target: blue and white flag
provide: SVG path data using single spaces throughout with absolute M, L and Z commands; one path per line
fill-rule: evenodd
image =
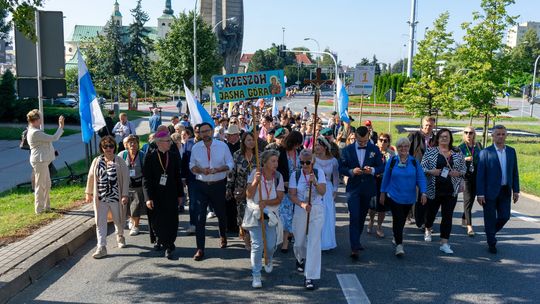
M 192 126 L 194 126 L 201 123 L 206 122 L 212 125 L 212 127 L 215 127 L 213 120 L 208 112 L 204 108 L 201 103 L 195 100 L 195 98 L 192 93 L 188 88 L 184 82 L 185 98 L 186 96 L 187 105 L 189 109 L 190 117 L 190 122 Z
M 338 106 L 339 114 L 341 121 L 348 123 L 350 123 L 350 121 L 348 111 L 349 97 L 345 87 L 343 83 L 339 77 L 337 79 L 337 84 L 336 88 L 337 94 Z
M 90 142 L 94 133 L 106 126 L 106 125 L 97 97 L 91 78 L 90 74 L 79 50 L 78 52 L 78 71 L 79 93 L 79 111 L 80 117 L 82 138 L 83 142 L 88 143 Z
M 279 110 L 277 104 L 276 98 L 274 96 L 273 100 L 272 111 L 272 117 L 277 117 L 279 114 Z

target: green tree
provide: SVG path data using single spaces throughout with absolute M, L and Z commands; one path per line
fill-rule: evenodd
M 15 77 L 9 69 L 3 74 L 0 84 L 0 117 L 3 121 L 13 117 L 16 104 L 15 105 L 16 100 Z
M 369 59 L 365 57 L 360 59 L 362 60 L 355 66 L 362 66 L 369 65 L 370 63 Z
M 12 24 L 7 20 L 7 18 L 9 14 L 9 10 L 0 4 L 0 40 L 2 40 L 6 41 L 6 44 L 9 40 L 9 35 L 12 28 Z
M 136 82 L 139 88 L 143 88 L 146 82 L 147 84 L 151 76 L 151 68 L 152 62 L 150 58 L 150 53 L 153 52 L 153 42 L 148 36 L 150 31 L 144 27 L 145 23 L 149 20 L 148 14 L 142 10 L 141 0 L 138 0 L 135 8 L 131 10 L 133 18 L 133 22 L 129 27 L 128 31 L 130 39 L 126 47 L 126 64 L 127 74 L 129 78 Z
M 509 78 L 510 68 L 508 52 L 502 41 L 507 28 L 515 23 L 515 17 L 509 15 L 506 8 L 515 0 L 482 0 L 481 5 L 483 13 L 473 12 L 473 23 L 467 22 L 462 24 L 462 28 L 466 31 L 463 44 L 457 48 L 455 60 L 457 64 L 465 71 L 454 74 L 458 96 L 467 102 L 472 115 L 484 115 L 484 145 L 487 140 L 487 132 L 490 116 L 497 116 L 503 111 L 496 106 L 496 97 L 502 95 L 507 88 L 507 79 Z
M 321 61 L 321 65 L 328 66 L 334 66 L 334 61 L 331 57 L 331 56 L 327 54 L 323 54 Z M 324 52 L 332 53 L 336 59 L 337 62 L 337 54 L 333 52 L 328 48 L 325 48 Z
M 113 75 L 118 76 L 124 71 L 125 57 L 125 53 L 124 34 L 121 27 L 119 23 L 115 22 L 113 18 L 112 16 L 104 29 L 105 37 L 105 43 L 99 46 L 103 47 L 99 51 L 104 54 L 105 63 L 103 62 L 106 70 Z
M 375 66 L 375 75 L 380 75 L 381 73 L 381 68 L 378 62 L 378 60 L 376 56 L 377 55 L 373 55 L 372 61 L 370 62 L 370 66 L 371 65 Z
M 189 79 L 194 75 L 193 66 L 193 21 L 194 15 L 191 11 L 189 14 L 181 13 L 174 21 L 171 25 L 171 30 L 164 39 L 159 40 L 156 48 L 158 59 L 153 70 L 153 76 L 156 84 L 162 89 L 181 87 L 184 81 L 188 83 Z M 200 15 L 197 15 L 197 70 L 202 80 L 203 86 L 210 85 L 212 75 L 218 74 L 222 65 L 223 60 L 218 51 L 218 42 L 210 26 L 205 23 Z
M 0 11 L 7 11 L 12 15 L 11 21 L 7 24 L 10 28 L 13 23 L 17 29 L 26 36 L 33 40 L 36 40 L 34 23 L 35 15 L 35 11 L 38 7 L 42 6 L 43 0 L 0 0 Z
M 74 67 L 72 67 L 66 69 L 65 74 L 66 85 L 68 92 L 77 92 L 78 90 L 78 69 Z
M 510 80 L 510 86 L 509 90 L 514 94 L 518 95 L 522 93 L 520 88 L 525 85 L 529 85 L 532 81 L 533 65 L 536 59 L 540 54 L 540 41 L 535 30 L 533 29 L 529 29 L 524 34 L 521 42 L 514 48 L 510 51 L 510 62 L 512 74 Z
M 391 65 L 391 67 L 390 72 L 393 74 L 403 74 L 405 71 L 408 61 L 408 59 L 406 58 L 402 58 L 395 63 Z
M 418 51 L 414 61 L 414 67 L 417 77 L 413 79 L 403 88 L 403 93 L 398 95 L 397 101 L 404 104 L 407 111 L 412 113 L 418 117 L 429 115 L 433 115 L 440 111 L 445 115 L 452 117 L 456 108 L 454 96 L 449 85 L 449 75 L 450 71 L 447 69 L 441 69 L 441 64 L 450 61 L 452 54 L 451 45 L 455 42 L 452 38 L 452 33 L 447 32 L 447 27 L 449 16 L 449 12 L 444 12 L 436 19 L 432 28 L 426 32 L 425 39 L 420 42 L 418 47 Z

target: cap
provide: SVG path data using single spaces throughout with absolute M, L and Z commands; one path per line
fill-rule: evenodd
M 285 128 L 281 127 L 277 129 L 275 133 L 275 137 L 278 138 L 279 138 L 285 135 L 286 133 L 286 132 Z
M 372 126 L 372 122 L 370 120 L 366 120 L 365 122 L 364 120 L 364 126 Z
M 321 135 L 325 136 L 329 136 L 333 135 L 332 129 L 330 128 L 325 128 L 321 130 L 320 133 Z

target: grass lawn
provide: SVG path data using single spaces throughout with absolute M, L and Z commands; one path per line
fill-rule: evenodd
M 60 218 L 65 211 L 79 206 L 83 203 L 84 197 L 84 189 L 85 185 L 60 185 L 52 188 L 51 193 L 51 207 L 55 209 L 54 212 L 35 215 L 34 210 L 34 196 L 28 188 L 14 189 L 0 193 L 0 246 L 7 244 L 30 234 L 35 230 L 55 219 Z M 84 160 L 72 164 L 72 167 L 76 173 L 86 172 L 86 165 Z M 64 176 L 68 175 L 68 169 L 63 167 L 56 176 Z
M 540 176 L 540 167 L 537 163 L 540 159 L 540 137 L 523 137 L 509 136 L 507 140 L 507 144 L 515 148 L 517 153 L 520 178 L 521 191 L 538 196 L 540 196 L 540 179 L 537 178 Z M 524 124 L 532 120 L 522 120 L 506 119 L 497 122 L 503 123 L 509 129 L 516 129 L 540 134 L 540 123 L 537 125 Z M 398 138 L 407 136 L 407 133 L 399 132 L 397 126 L 404 127 L 417 127 L 420 125 L 406 121 L 402 121 L 396 120 L 391 123 L 391 129 L 392 143 L 396 142 Z M 388 131 L 388 122 L 373 120 L 373 128 L 379 133 Z M 462 127 L 469 123 L 468 121 L 461 123 L 457 122 L 447 123 L 441 123 L 441 126 L 456 127 Z M 460 136 L 454 136 L 455 143 L 459 144 L 462 140 Z M 477 140 L 481 142 L 482 137 L 478 135 Z M 492 145 L 491 138 L 488 141 L 488 145 Z M 358 127 L 358 121 L 353 124 Z M 480 123 L 475 127 L 481 127 Z
M 21 135 L 24 129 L 25 128 L 19 127 L 0 127 L 0 140 L 19 140 L 21 139 Z M 71 129 L 64 129 L 64 132 L 62 136 L 67 136 L 75 134 L 80 132 L 79 130 Z M 46 134 L 51 134 L 51 135 L 55 133 L 57 129 L 45 129 Z

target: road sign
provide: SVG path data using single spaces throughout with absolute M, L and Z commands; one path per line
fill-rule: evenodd
M 375 66 L 358 66 L 354 71 L 354 76 L 353 81 L 349 88 L 349 91 L 351 95 L 359 94 L 364 95 L 371 95 L 373 91 L 374 80 L 375 74 Z
M 217 103 L 237 101 L 249 99 L 268 98 L 285 96 L 285 91 L 284 70 L 275 70 L 273 71 L 264 71 L 240 74 L 216 75 L 212 77 L 213 87 Z

